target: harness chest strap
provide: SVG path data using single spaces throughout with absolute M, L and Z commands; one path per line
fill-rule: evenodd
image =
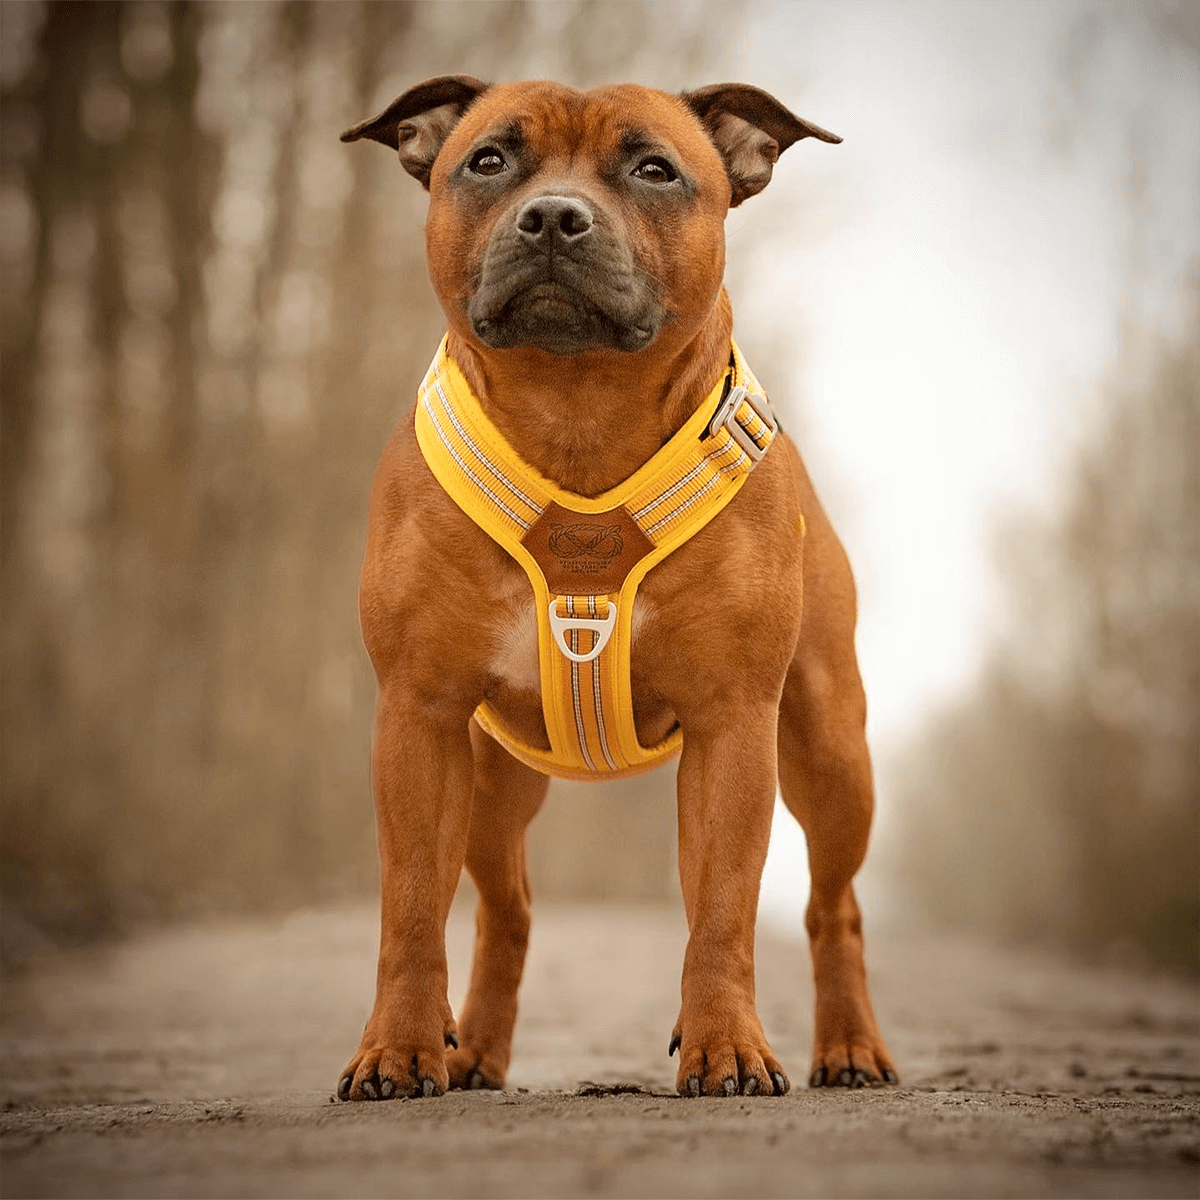
M 630 675 L 633 606 L 637 588 L 648 571 L 706 524 L 731 500 L 774 439 L 777 426 L 766 398 L 735 344 L 729 369 L 685 425 L 629 479 L 595 499 L 566 492 L 522 460 L 491 422 L 447 351 L 444 339 L 419 390 L 415 416 L 417 440 L 428 466 L 450 497 L 525 569 L 533 588 L 538 621 L 539 676 L 549 750 L 520 743 L 486 701 L 474 714 L 481 726 L 519 760 L 545 773 L 571 778 L 624 775 L 648 769 L 678 752 L 683 740 L 678 728 L 652 749 L 640 746 L 634 722 Z

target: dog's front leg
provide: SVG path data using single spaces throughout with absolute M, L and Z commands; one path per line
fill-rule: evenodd
M 767 851 L 776 786 L 776 750 L 777 701 L 715 706 L 684 724 L 684 747 L 678 778 L 679 865 L 689 933 L 682 979 L 682 1005 L 671 1046 L 681 1051 L 676 1087 L 683 1095 L 782 1094 L 790 1087 L 785 1073 L 768 1046 L 756 1011 L 754 955 L 755 924 L 760 882 Z
M 382 891 L 381 934 L 375 1005 L 357 1052 L 341 1076 L 339 1096 L 352 1100 L 442 1094 L 448 1086 L 445 1046 L 455 1044 L 455 1026 L 447 995 L 445 923 L 463 863 L 469 822 L 473 765 L 467 713 L 381 681 L 372 748 L 372 780 L 376 803 Z

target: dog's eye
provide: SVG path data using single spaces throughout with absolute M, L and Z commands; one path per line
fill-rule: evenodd
M 659 157 L 650 157 L 641 162 L 633 171 L 633 175 L 647 182 L 657 184 L 667 184 L 672 182 L 677 178 L 677 174 L 667 161 Z
M 495 176 L 507 169 L 507 164 L 501 152 L 493 147 L 485 147 L 474 154 L 469 163 L 469 169 L 476 174 L 486 176 Z

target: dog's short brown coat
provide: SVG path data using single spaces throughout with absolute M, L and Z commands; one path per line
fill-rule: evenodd
M 684 423 L 726 368 L 733 321 L 723 283 L 725 212 L 766 185 L 779 153 L 801 137 L 839 140 L 747 85 L 718 85 L 678 97 L 631 85 L 582 92 L 550 82 L 493 86 L 462 76 L 428 80 L 343 137 L 368 137 L 395 148 L 405 168 L 429 188 L 428 270 L 449 322 L 449 350 L 494 423 L 528 463 L 567 490 L 593 497 L 629 477 Z M 811 1083 L 835 1086 L 896 1080 L 867 998 L 859 914 L 851 882 L 865 854 L 873 803 L 863 695 L 854 651 L 855 595 L 850 568 L 791 440 L 780 437 L 732 505 L 649 574 L 639 590 L 631 671 L 639 741 L 654 746 L 678 723 L 685 737 L 678 778 L 679 862 L 689 933 L 672 1050 L 679 1047 L 678 1089 L 685 1094 L 783 1093 L 788 1077 L 767 1044 L 755 1007 L 754 927 L 776 785 L 807 834 L 813 890 L 806 918 L 817 986 Z M 504 1086 L 531 916 L 523 832 L 543 801 L 548 779 L 515 761 L 471 719 L 486 697 L 520 740 L 545 747 L 531 591 L 525 572 L 448 499 L 423 462 L 409 416 L 399 423 L 375 476 L 360 594 L 362 629 L 379 685 L 372 757 L 382 875 L 382 929 L 375 1007 L 338 1090 L 348 1100 L 440 1093 L 449 1087 Z M 444 924 L 464 863 L 480 894 L 470 989 L 457 1024 L 448 1002 Z

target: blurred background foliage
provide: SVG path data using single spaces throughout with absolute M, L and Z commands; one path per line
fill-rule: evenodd
M 3 654 L 0 877 L 5 952 L 20 957 L 46 942 L 104 934 L 149 920 L 314 904 L 373 891 L 377 871 L 366 765 L 375 685 L 357 633 L 356 584 L 370 475 L 392 423 L 404 412 L 442 327 L 423 264 L 424 197 L 387 154 L 340 146 L 336 135 L 421 78 L 457 70 L 497 79 L 552 74 L 583 86 L 629 77 L 672 89 L 733 76 L 727 57 L 749 10 L 737 4 L 516 3 L 145 3 L 0 3 L 0 650 Z M 1200 310 L 1192 277 L 1184 332 L 1156 347 L 1136 374 L 1112 365 L 1101 427 L 1076 461 L 1061 463 L 1063 505 L 1011 515 L 997 542 L 1009 622 L 977 684 L 940 712 L 926 713 L 890 771 L 894 822 L 880 861 L 891 893 L 917 903 L 925 919 L 1098 950 L 1114 946 L 1195 970 L 1200 909 Z M 561 786 L 531 835 L 535 888 L 544 895 L 661 899 L 675 890 L 671 771 L 612 787 Z M 1162 36 L 1200 43 L 1185 15 L 1166 5 Z M 820 225 L 788 212 L 775 226 L 793 240 L 819 237 Z M 754 336 L 803 344 L 795 314 Z M 839 507 L 853 506 L 853 473 L 833 481 Z
M 367 766 L 375 682 L 360 643 L 356 605 L 367 496 L 376 460 L 441 335 L 441 316 L 426 279 L 422 233 L 426 199 L 388 155 L 340 145 L 337 134 L 418 80 L 445 70 L 520 77 L 525 50 L 551 39 L 565 48 L 562 74 L 592 84 L 619 75 L 645 55 L 652 7 L 561 4 L 266 3 L 81 3 L 1 5 L 3 328 L 3 832 L 0 873 L 8 945 L 106 931 L 143 918 L 312 903 L 373 889 L 377 871 Z M 547 814 L 535 837 L 534 870 L 543 890 L 662 897 L 672 885 L 674 810 L 669 772 Z M 700 55 L 684 21 L 672 66 L 683 86 Z M 623 846 L 607 867 L 588 850 L 585 831 Z
M 1200 935 L 1200 295 L 1193 291 L 1184 325 L 1177 339 L 1154 346 L 1142 374 L 1109 383 L 1102 423 L 1077 461 L 1066 465 L 1066 503 L 1059 514 L 1013 513 L 1001 528 L 997 553 L 1004 568 L 1003 603 L 1009 624 L 973 693 L 935 714 L 903 754 L 895 803 L 904 834 L 890 847 L 893 867 L 913 901 L 931 917 L 958 928 L 997 928 L 1019 938 L 1057 942 L 1196 970 Z

